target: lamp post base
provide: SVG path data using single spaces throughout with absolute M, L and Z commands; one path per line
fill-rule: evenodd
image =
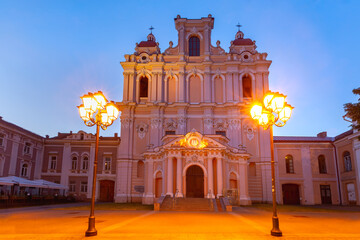
M 279 221 L 278 217 L 274 217 L 274 215 L 272 219 L 273 223 L 273 229 L 271 230 L 271 234 L 272 236 L 281 237 L 282 235 L 282 233 L 280 229 L 279 228 Z
M 95 218 L 96 217 L 92 216 L 90 217 L 89 218 L 88 229 L 85 233 L 86 238 L 87 237 L 92 236 L 96 236 L 97 234 L 97 230 L 95 228 Z

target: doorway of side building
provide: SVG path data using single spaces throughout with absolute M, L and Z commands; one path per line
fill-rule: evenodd
M 204 173 L 201 167 L 197 166 L 198 165 L 193 165 L 188 168 L 186 172 L 186 197 L 195 198 L 204 198 Z
M 295 184 L 283 184 L 282 186 L 283 200 L 283 204 L 295 205 L 299 205 L 300 203 L 299 185 Z
M 322 204 L 332 204 L 331 196 L 331 192 L 330 185 L 320 185 L 321 200 Z
M 163 173 L 159 172 L 156 174 L 155 183 L 155 198 L 157 198 L 161 197 L 162 191 L 162 174 Z
M 100 194 L 99 201 L 106 202 L 113 202 L 114 200 L 114 190 L 115 182 L 111 180 L 101 180 L 100 183 Z

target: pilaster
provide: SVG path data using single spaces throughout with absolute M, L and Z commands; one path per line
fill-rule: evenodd
M 308 147 L 302 147 L 301 150 L 302 169 L 303 173 L 304 182 L 303 187 L 304 191 L 303 204 L 307 205 L 311 205 L 315 204 L 314 199 L 313 179 L 312 178 L 311 160 L 310 153 L 310 148 Z

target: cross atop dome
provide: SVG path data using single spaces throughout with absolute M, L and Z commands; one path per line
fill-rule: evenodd
M 152 25 L 149 29 L 151 32 L 152 34 L 152 31 L 154 28 Z
M 238 23 L 236 26 L 237 28 L 238 26 L 238 31 L 240 31 L 240 27 L 241 27 L 243 26 Z

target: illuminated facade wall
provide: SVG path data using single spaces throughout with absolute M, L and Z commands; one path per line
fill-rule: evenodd
M 121 142 L 117 166 L 117 187 L 115 197 L 115 202 L 141 201 L 147 204 L 152 204 L 156 195 L 169 195 L 186 196 L 188 191 L 187 184 L 187 170 L 194 165 L 201 167 L 203 174 L 203 197 L 221 196 L 230 191 L 237 192 L 237 201 L 242 204 L 250 204 L 251 200 L 263 202 L 271 201 L 270 154 L 270 140 L 268 131 L 257 128 L 250 119 L 248 113 L 249 104 L 255 99 L 261 98 L 268 89 L 268 71 L 271 61 L 266 59 L 267 54 L 257 52 L 255 42 L 245 38 L 241 31 L 237 32 L 228 52 L 221 48 L 219 40 L 214 47 L 211 43 L 211 33 L 215 19 L 210 16 L 199 19 L 188 19 L 178 16 L 175 20 L 175 27 L 178 32 L 178 43 L 175 47 L 171 41 L 167 50 L 161 52 L 154 35 L 149 33 L 147 40 L 136 44 L 135 54 L 125 55 L 125 61 L 120 63 L 124 70 L 124 88 L 121 119 Z M 198 140 L 203 139 L 209 143 L 208 147 L 200 148 L 180 144 L 181 139 L 190 132 L 198 136 Z M 256 175 L 248 176 L 249 162 L 256 171 Z M 139 177 L 137 167 L 144 168 L 144 174 Z

